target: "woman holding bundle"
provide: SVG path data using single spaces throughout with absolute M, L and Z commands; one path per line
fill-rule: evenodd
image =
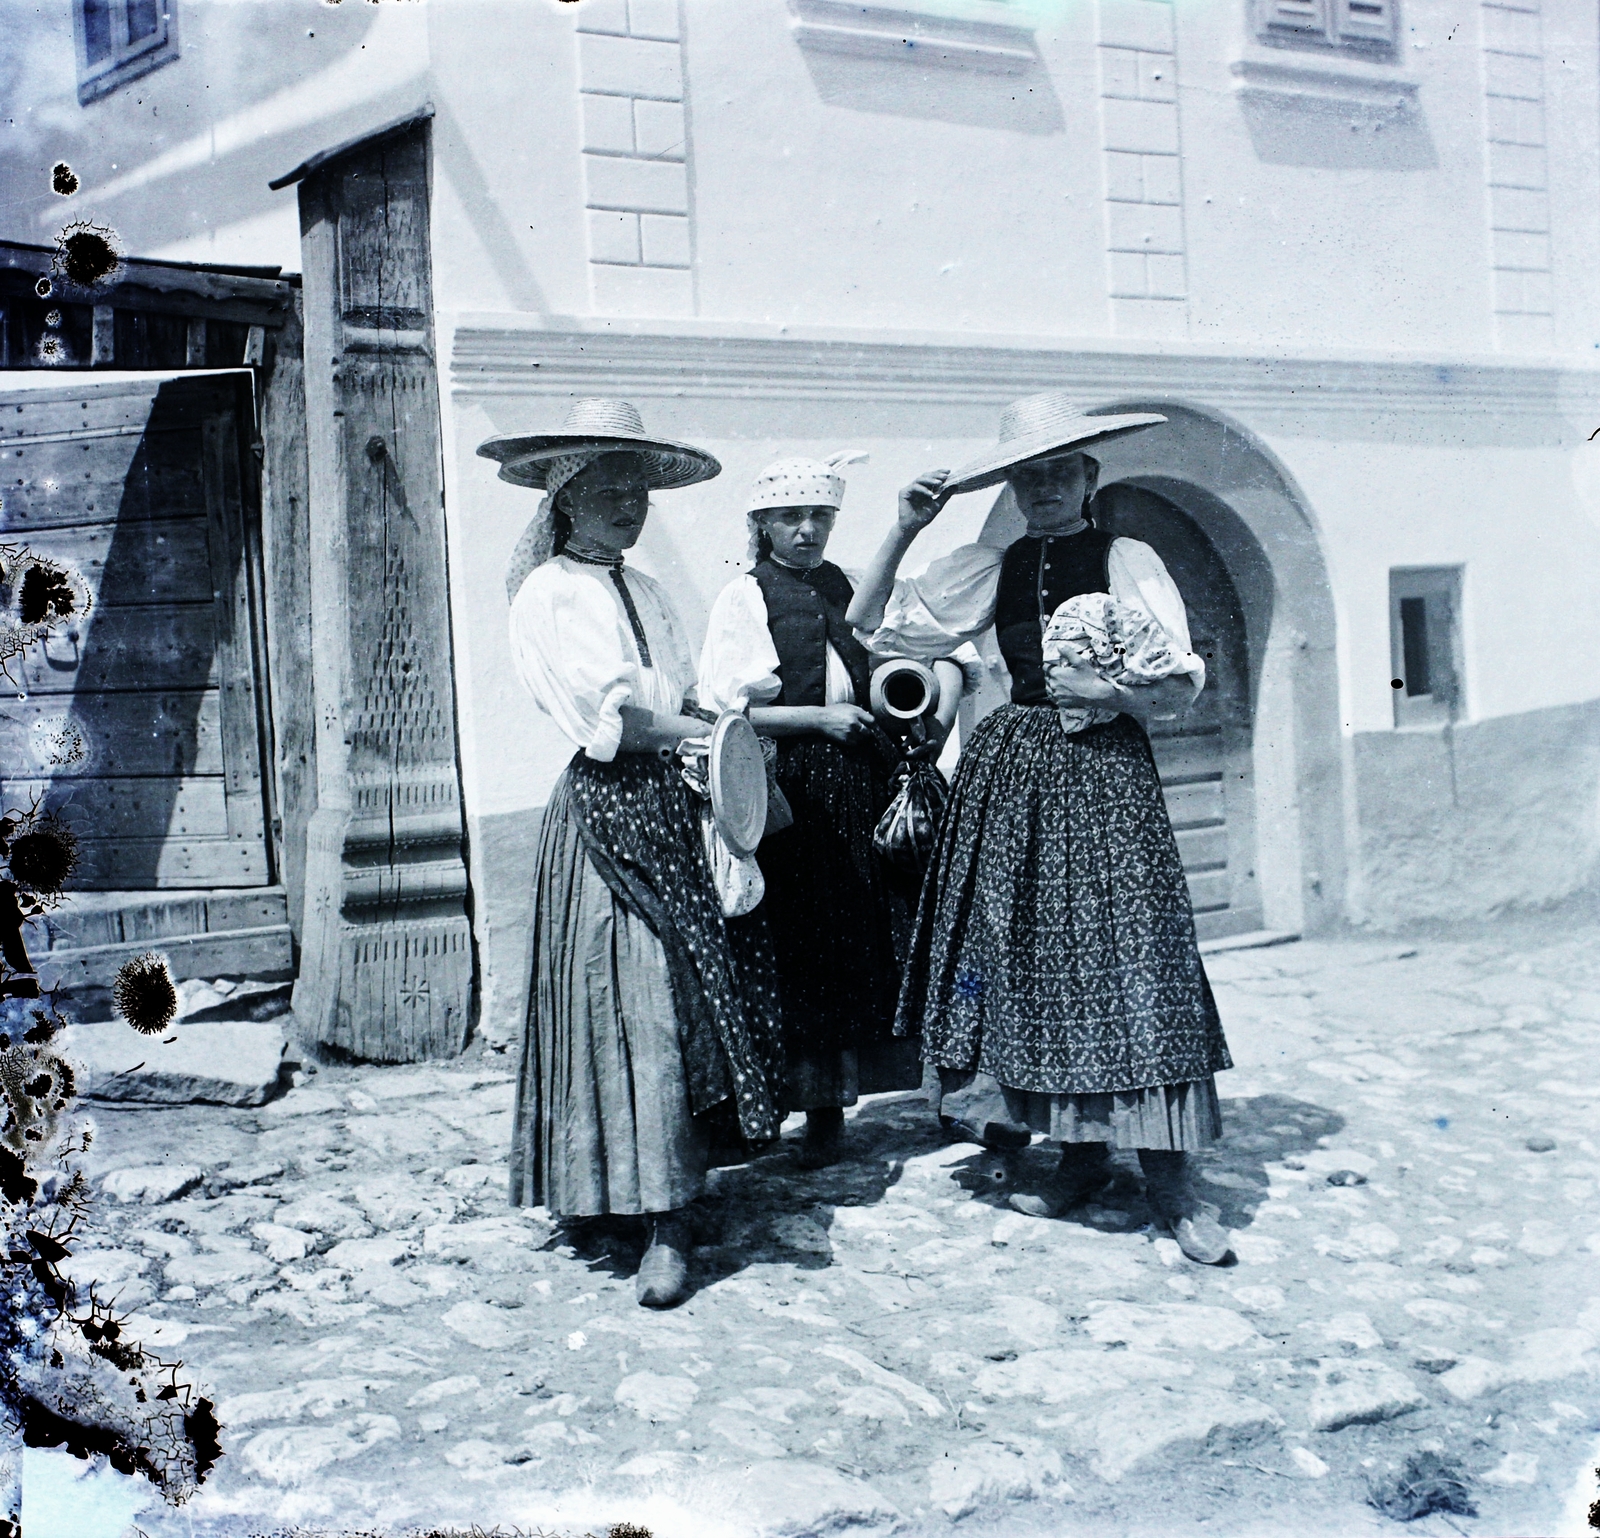
M 1152 548 L 1096 530 L 1086 516 L 1099 471 L 1085 447 L 1162 422 L 1156 415 L 1090 416 L 1056 393 L 1016 401 L 1002 416 L 1000 445 L 955 474 L 932 471 L 902 491 L 898 521 L 859 586 L 849 617 L 872 648 L 931 655 L 993 628 L 1012 678 L 1011 702 L 984 719 L 965 744 L 919 910 L 898 1011 L 896 1031 L 923 1039 L 923 1055 L 951 1091 L 983 1073 L 999 1084 L 1010 1119 L 1062 1143 L 1061 1163 L 1049 1196 L 1013 1195 L 1020 1210 L 1052 1214 L 1068 1210 L 1107 1182 L 1110 1146 L 1137 1149 L 1152 1207 L 1191 1259 L 1216 1264 L 1228 1255 L 1228 1237 L 1194 1192 L 1187 1157 L 1222 1132 L 1214 1073 L 1232 1066 L 1198 948 L 1184 873 L 1142 720 L 1179 713 L 1204 684 L 1204 663 L 1192 654 L 1183 600 Z M 1088 593 L 1102 593 L 1151 617 L 1172 641 L 1178 676 L 1131 689 L 1085 663 L 1044 664 L 1043 631 L 1059 605 Z M 1028 531 L 1007 548 L 967 545 L 911 580 L 894 580 L 905 551 L 951 495 L 1009 481 Z M 1058 711 L 1095 711 L 1092 723 L 1070 731 Z

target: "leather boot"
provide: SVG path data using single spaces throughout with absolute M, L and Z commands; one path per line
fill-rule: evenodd
M 1100 1190 L 1110 1178 L 1110 1151 L 1105 1143 L 1064 1143 L 1058 1170 L 1043 1193 L 1012 1193 L 1007 1200 L 1013 1209 L 1030 1216 L 1057 1217 L 1069 1211 Z
M 1182 1252 L 1191 1259 L 1202 1264 L 1220 1264 L 1232 1252 L 1229 1236 L 1202 1203 L 1194 1189 L 1187 1154 L 1181 1151 L 1140 1149 L 1139 1160 L 1145 1176 L 1149 1203 L 1156 1216 L 1169 1227 Z
M 659 1309 L 672 1308 L 685 1301 L 689 1294 L 689 1258 L 692 1248 L 692 1235 L 688 1211 L 680 1210 L 653 1215 L 651 1242 L 640 1264 L 636 1277 L 636 1299 L 641 1306 Z
M 814 1170 L 829 1166 L 839 1161 L 844 1123 L 843 1108 L 827 1107 L 806 1111 L 807 1122 L 805 1136 L 795 1158 L 802 1169 Z

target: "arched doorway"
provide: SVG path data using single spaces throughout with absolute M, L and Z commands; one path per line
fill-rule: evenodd
M 1250 661 L 1244 608 L 1226 565 L 1199 525 L 1169 499 L 1142 487 L 1125 483 L 1109 486 L 1095 499 L 1095 523 L 1115 535 L 1138 539 L 1152 546 L 1161 556 L 1185 600 L 1193 649 L 1207 661 L 1207 686 L 1186 715 L 1171 725 L 1154 724 L 1149 732 L 1188 881 L 1198 935 L 1203 941 L 1263 928 L 1256 853 Z

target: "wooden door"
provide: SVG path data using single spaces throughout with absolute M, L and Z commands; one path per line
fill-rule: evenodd
M 1251 751 L 1251 695 L 1245 622 L 1236 589 L 1219 555 L 1196 523 L 1172 503 L 1148 490 L 1115 484 L 1100 492 L 1095 504 L 1096 523 L 1115 535 L 1140 539 L 1158 551 L 1186 602 L 1193 649 L 1207 661 L 1207 686 L 1184 718 L 1173 726 L 1153 726 L 1150 735 L 1189 885 L 1198 933 L 1203 940 L 1260 929 L 1263 919 L 1254 859 L 1256 846 Z
M 240 374 L 0 393 L 0 538 L 82 574 L 92 599 L 86 615 L 9 665 L 12 684 L 0 678 L 0 780 L 8 806 L 37 795 L 75 827 L 80 839 L 79 888 L 121 890 L 263 886 L 271 881 L 263 775 L 258 573 L 248 436 L 252 424 L 249 380 Z

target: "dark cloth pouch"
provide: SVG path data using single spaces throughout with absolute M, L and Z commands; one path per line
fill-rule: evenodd
M 889 806 L 878 823 L 873 836 L 874 847 L 887 864 L 901 873 L 920 878 L 925 872 L 934 848 L 947 797 L 946 782 L 936 766 L 924 762 L 913 765 L 904 763 L 897 772 L 900 784 Z

